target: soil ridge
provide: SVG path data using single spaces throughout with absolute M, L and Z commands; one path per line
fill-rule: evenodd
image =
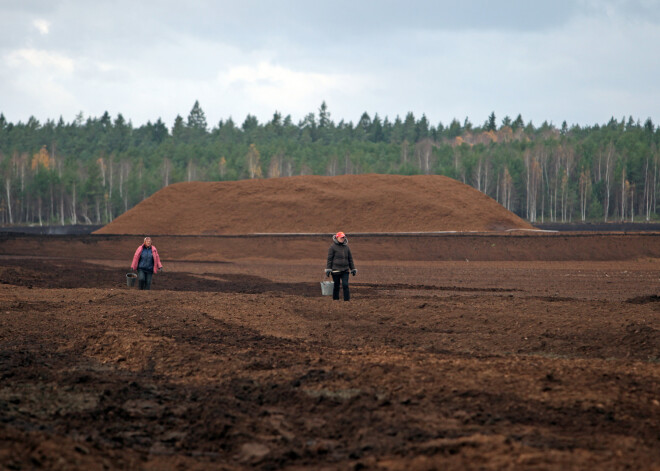
M 502 206 L 490 197 L 467 185 L 447 177 L 436 175 L 417 175 L 413 176 L 366 174 L 329 177 L 319 176 L 302 176 L 226 182 L 188 182 L 169 185 L 95 232 L 95 234 L 208 235 L 271 233 L 331 233 L 341 230 L 348 233 L 471 231 L 497 232 L 515 229 L 534 229 L 531 225 Z

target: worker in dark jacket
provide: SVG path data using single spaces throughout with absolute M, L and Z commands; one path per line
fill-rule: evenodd
M 333 238 L 333 242 L 328 251 L 327 262 L 325 272 L 326 276 L 332 275 L 334 283 L 333 296 L 333 300 L 339 300 L 340 283 L 343 287 L 343 297 L 344 301 L 350 301 L 349 280 L 349 273 L 355 276 L 357 273 L 353 260 L 350 248 L 348 246 L 347 238 L 343 232 L 338 232 Z

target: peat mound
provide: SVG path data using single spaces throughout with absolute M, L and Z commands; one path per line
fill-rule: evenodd
M 222 235 L 268 233 L 331 233 L 341 230 L 348 233 L 421 232 L 444 231 L 502 231 L 512 229 L 532 229 L 531 225 L 476 189 L 447 177 L 435 175 L 408 176 L 368 174 L 329 177 L 317 176 L 305 176 L 226 182 L 194 182 L 173 184 L 159 191 L 99 230 L 95 234 L 204 235 Z

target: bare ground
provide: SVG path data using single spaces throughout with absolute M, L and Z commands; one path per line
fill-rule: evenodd
M 253 239 L 212 263 L 203 260 L 204 249 L 223 242 L 195 239 L 155 239 L 167 270 L 155 276 L 150 293 L 127 288 L 124 277 L 135 243 L 134 239 L 25 237 L 4 238 L 0 250 L 0 465 L 4 469 L 355 469 L 398 470 L 467 469 L 660 469 L 660 303 L 655 238 L 592 237 L 589 245 L 601 257 L 595 260 L 565 260 L 580 239 L 540 238 L 532 243 L 555 247 L 537 255 L 547 260 L 506 260 L 512 253 L 521 258 L 521 238 L 492 237 L 469 242 L 492 260 L 423 260 L 423 255 L 437 249 L 414 238 L 367 244 L 351 240 L 360 273 L 351 279 L 353 299 L 347 303 L 319 295 L 324 252 L 312 260 L 314 241 L 297 240 L 303 259 L 279 257 L 286 243 Z M 467 250 L 464 237 L 445 242 L 455 255 Z M 618 260 L 616 247 L 635 255 Z M 409 255 L 392 258 L 392 246 Z

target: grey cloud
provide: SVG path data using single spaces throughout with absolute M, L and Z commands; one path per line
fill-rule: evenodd
M 331 2 L 245 0 L 241 2 L 204 0 L 181 1 L 28 1 L 0 3 L 0 60 L 16 49 L 34 49 L 70 58 L 76 66 L 72 77 L 52 76 L 46 84 L 72 94 L 71 105 L 60 99 L 49 106 L 29 68 L 0 68 L 0 104 L 8 119 L 22 119 L 47 109 L 49 119 L 63 113 L 69 120 L 82 106 L 87 114 L 115 110 L 137 123 L 161 116 L 168 124 L 176 114 L 186 114 L 195 99 L 199 99 L 211 123 L 231 115 L 238 120 L 250 112 L 265 120 L 277 109 L 287 115 L 295 105 L 281 97 L 256 97 L 239 88 L 218 88 L 218 77 L 237 67 L 266 63 L 296 74 L 340 75 L 370 81 L 369 89 L 309 93 L 309 105 L 298 102 L 296 109 L 316 110 L 325 98 L 335 119 L 357 120 L 362 111 L 390 116 L 425 113 L 432 122 L 467 116 L 479 123 L 494 109 L 498 115 L 522 113 L 526 119 L 557 121 L 596 121 L 620 113 L 645 116 L 660 108 L 654 84 L 660 68 L 651 58 L 658 56 L 659 0 L 460 1 L 338 0 Z M 32 23 L 36 18 L 50 22 L 50 33 L 42 36 Z

